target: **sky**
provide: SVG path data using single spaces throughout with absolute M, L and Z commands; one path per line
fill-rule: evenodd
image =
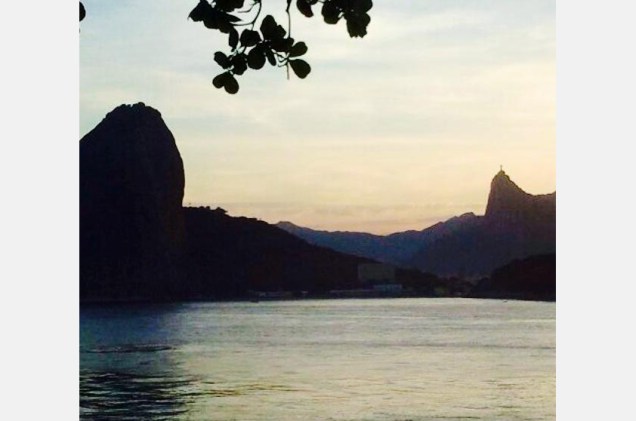
M 292 37 L 306 42 L 312 73 L 303 81 L 271 66 L 239 76 L 240 90 L 235 96 L 214 88 L 210 82 L 221 70 L 213 60 L 214 51 L 229 52 L 226 37 L 186 18 L 197 0 L 116 1 L 83 1 L 88 13 L 80 28 L 80 137 L 87 133 L 119 104 L 142 102 L 159 110 L 175 138 L 186 168 L 185 205 L 221 206 L 231 215 L 255 217 L 272 223 L 284 220 L 315 229 L 361 231 L 383 234 L 426 227 L 466 212 L 484 214 L 490 182 L 501 166 L 522 189 L 535 195 L 556 190 L 556 53 L 554 0 L 485 0 L 375 1 L 366 38 L 350 39 L 343 23 L 327 26 L 318 15 L 308 20 L 294 9 L 292 16 Z M 262 16 L 270 12 L 280 23 L 285 22 L 284 0 L 267 0 Z

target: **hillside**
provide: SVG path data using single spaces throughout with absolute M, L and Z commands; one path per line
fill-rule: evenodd
M 516 260 L 494 270 L 490 277 L 483 280 L 472 290 L 469 296 L 477 298 L 501 298 L 552 301 L 556 300 L 556 254 L 551 254 L 530 256 L 524 259 Z
M 372 260 L 313 245 L 285 231 L 257 219 L 229 216 L 221 208 L 182 208 L 185 181 L 183 164 L 173 136 L 157 110 L 140 103 L 133 105 L 123 105 L 113 110 L 90 132 L 80 140 L 80 298 L 82 302 L 201 300 L 247 298 L 251 290 L 301 292 L 319 296 L 332 289 L 354 289 L 362 286 L 358 278 L 358 265 Z M 400 270 L 396 278 L 423 294 L 430 294 L 443 282 L 431 274 Z
M 333 249 L 341 252 L 374 259 L 383 262 L 401 266 L 408 266 L 409 260 L 420 248 L 456 231 L 466 225 L 470 225 L 477 217 L 472 213 L 467 213 L 421 230 L 412 230 L 385 235 L 375 235 L 371 233 L 339 231 L 333 232 L 316 230 L 298 226 L 288 221 L 278 222 L 276 226 L 301 238 L 312 244 Z

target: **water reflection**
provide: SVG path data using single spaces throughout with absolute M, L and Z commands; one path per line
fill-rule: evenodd
M 197 386 L 197 379 L 184 374 L 177 359 L 176 349 L 179 341 L 174 339 L 179 332 L 182 323 L 178 318 L 180 305 L 136 305 L 102 306 L 83 306 L 80 315 L 80 418 L 84 420 L 116 419 L 121 420 L 160 420 L 175 419 L 188 412 L 188 404 L 200 397 L 201 393 Z
M 80 418 L 88 420 L 115 419 L 120 420 L 162 420 L 180 418 L 191 419 L 194 414 L 190 413 L 197 402 L 206 401 L 216 398 L 238 397 L 271 393 L 294 392 L 299 390 L 284 384 L 252 383 L 219 384 L 193 377 L 174 377 L 115 372 L 97 372 L 84 369 L 80 374 Z
M 171 378 L 163 376 L 154 376 L 126 373 L 104 372 L 94 372 L 86 370 L 80 373 L 80 415 L 82 419 L 106 419 L 129 420 L 150 419 L 157 420 L 170 419 L 187 412 L 187 402 L 195 398 L 200 394 L 192 390 L 193 380 L 185 378 Z

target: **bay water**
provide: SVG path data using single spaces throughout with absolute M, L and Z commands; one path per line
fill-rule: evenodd
M 361 299 L 191 303 L 81 306 L 80 313 L 80 418 L 86 420 L 392 420 L 555 420 L 555 303 L 451 298 L 411 298 L 407 299 Z

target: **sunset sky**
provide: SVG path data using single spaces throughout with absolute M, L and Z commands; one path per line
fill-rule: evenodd
M 178 1 L 170 0 L 109 2 L 84 0 L 88 15 L 80 27 L 80 137 L 92 129 L 110 110 L 123 103 L 143 102 L 159 110 L 175 138 L 184 162 L 186 177 L 184 204 L 221 206 L 234 216 L 252 216 L 272 223 L 284 220 L 317 229 L 364 231 L 382 234 L 410 229 L 421 229 L 464 212 L 484 213 L 490 181 L 501 166 L 520 187 L 532 194 L 549 193 L 556 189 L 555 117 L 556 95 L 555 0 L 497 0 L 375 1 L 366 38 L 350 39 L 343 23 L 327 26 L 319 15 L 308 20 L 294 9 L 292 37 L 307 42 L 312 73 L 305 80 L 287 79 L 283 69 L 268 67 L 239 76 L 240 92 L 233 96 L 212 87 L 211 80 L 221 69 L 213 60 L 215 50 L 229 52 L 225 36 L 186 19 L 198 0 Z M 284 1 L 266 0 L 266 12 L 285 22 Z

